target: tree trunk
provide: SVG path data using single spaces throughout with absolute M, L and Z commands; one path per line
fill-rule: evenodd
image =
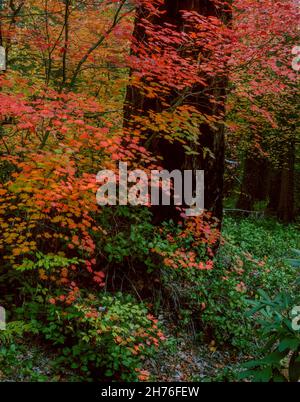
M 243 177 L 241 187 L 240 195 L 237 204 L 237 208 L 245 210 L 253 210 L 255 201 L 262 201 L 267 199 L 268 179 L 268 164 L 266 159 L 260 158 L 254 155 L 248 154 L 245 159 L 244 166 Z
M 292 139 L 286 146 L 286 159 L 283 163 L 281 174 L 281 178 L 278 207 L 277 211 L 277 215 L 279 219 L 286 223 L 292 222 L 295 216 L 294 205 L 294 175 L 295 153 L 295 144 Z
M 169 171 L 180 169 L 205 170 L 205 209 L 211 211 L 221 222 L 223 213 L 223 185 L 224 163 L 224 125 L 220 122 L 213 128 L 207 124 L 199 123 L 198 145 L 190 144 L 191 148 L 196 151 L 199 155 L 188 155 L 182 145 L 177 142 L 170 142 L 154 133 L 151 129 L 147 129 L 145 143 L 148 149 L 163 158 L 162 166 Z M 163 7 L 165 13 L 158 17 L 154 17 L 152 21 L 159 29 L 166 22 L 175 26 L 177 31 L 181 31 L 185 28 L 180 10 L 195 11 L 204 16 L 219 16 L 221 11 L 215 8 L 214 2 L 207 0 L 165 0 Z M 209 103 L 212 97 L 225 101 L 227 81 L 226 77 L 215 77 L 210 79 L 208 87 L 198 86 L 193 88 L 192 93 L 186 97 L 185 104 L 195 107 L 200 113 L 212 116 L 222 116 L 224 112 L 224 103 Z M 133 86 L 128 86 L 124 112 L 124 126 L 128 131 L 136 129 L 132 116 L 141 115 L 147 115 L 149 111 L 162 112 L 165 108 L 160 99 L 148 98 L 142 95 L 140 90 Z M 165 220 L 170 218 L 179 219 L 178 211 L 174 206 L 168 207 L 154 207 L 154 214 L 157 221 Z M 145 10 L 141 7 L 137 12 L 134 33 L 134 37 L 137 41 L 145 37 L 143 28 L 138 24 L 145 15 Z M 175 101 L 179 94 L 171 91 L 168 98 L 169 105 Z M 195 61 L 199 55 L 199 49 L 195 49 Z
M 271 214 L 272 215 L 276 215 L 278 207 L 279 201 L 279 191 L 281 180 L 281 172 L 277 169 L 273 169 L 270 174 L 270 181 L 268 186 L 269 194 L 269 202 L 267 208 L 267 212 Z

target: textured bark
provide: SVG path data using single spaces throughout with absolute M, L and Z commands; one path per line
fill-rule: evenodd
M 205 171 L 205 208 L 211 211 L 216 218 L 222 220 L 223 202 L 224 147 L 224 128 L 223 123 L 213 130 L 210 126 L 199 123 L 199 146 L 189 145 L 199 152 L 199 156 L 188 156 L 181 145 L 177 143 L 171 143 L 153 134 L 151 130 L 147 130 L 145 144 L 154 154 L 159 155 L 163 158 L 163 167 L 170 171 L 174 169 L 199 169 Z M 183 30 L 183 21 L 179 10 L 197 11 L 201 15 L 219 16 L 220 14 L 210 0 L 165 0 L 163 17 L 156 17 L 155 24 L 159 25 L 166 22 L 176 25 L 178 30 Z M 220 116 L 224 111 L 224 106 L 212 106 L 208 99 L 212 95 L 225 100 L 226 94 L 227 79 L 212 79 L 208 89 L 203 95 L 203 87 L 196 88 L 193 92 L 199 95 L 190 94 L 185 104 L 194 106 L 199 111 L 208 115 Z M 138 89 L 128 86 L 124 114 L 125 128 L 134 130 L 134 125 L 131 120 L 131 116 L 138 115 L 145 115 L 149 111 L 161 112 L 164 108 L 158 99 L 150 99 L 143 97 Z M 154 213 L 157 220 L 162 220 L 170 218 L 178 218 L 176 207 L 155 207 Z M 138 9 L 134 33 L 134 37 L 138 39 L 143 37 L 143 29 L 137 24 L 145 15 L 145 10 Z M 170 94 L 170 101 L 178 95 Z M 203 148 L 209 151 L 203 153 Z

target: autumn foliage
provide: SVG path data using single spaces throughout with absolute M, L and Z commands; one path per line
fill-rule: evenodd
M 190 271 L 193 278 L 214 270 L 214 257 L 220 243 L 221 213 L 216 220 L 214 196 L 205 214 L 196 219 L 182 219 L 172 226 L 156 224 L 147 208 L 99 207 L 96 202 L 96 173 L 103 168 L 117 171 L 118 161 L 125 161 L 132 167 L 147 170 L 162 166 L 177 168 L 173 150 L 191 165 L 201 160 L 213 180 L 216 165 L 223 174 L 224 155 L 214 155 L 213 134 L 225 131 L 229 158 L 244 154 L 267 159 L 274 166 L 282 161 L 282 154 L 274 152 L 280 141 L 288 141 L 295 133 L 297 106 L 294 102 L 298 74 L 291 69 L 291 49 L 297 39 L 298 9 L 295 1 L 265 0 L 207 1 L 207 7 L 192 6 L 185 0 L 175 19 L 168 13 L 169 1 L 129 1 L 15 0 L 5 2 L 1 14 L 0 44 L 7 49 L 7 70 L 0 75 L 0 270 L 13 296 L 12 304 L 17 308 L 29 301 L 23 316 L 30 315 L 30 309 L 34 304 L 40 333 L 55 344 L 69 344 L 66 355 L 74 353 L 73 368 L 80 371 L 78 360 L 80 350 L 88 356 L 84 371 L 94 378 L 112 377 L 119 380 L 148 380 L 150 374 L 142 368 L 144 357 L 153 354 L 166 338 L 153 315 L 152 285 L 165 288 L 160 270 Z M 117 293 L 123 288 L 143 300 L 140 304 Z M 56 314 L 62 317 L 63 327 L 48 330 L 46 325 L 55 323 Z M 103 360 L 94 360 L 90 356 L 89 344 L 93 345 Z M 204 301 L 190 309 L 197 314 L 206 308 Z M 240 280 L 238 291 L 244 292 L 244 283 Z M 221 179 L 218 200 L 223 195 Z M 107 297 L 106 292 L 119 295 Z M 223 208 L 221 199 L 217 211 Z M 13 294 L 14 286 L 20 294 Z M 208 132 L 209 141 L 203 139 Z

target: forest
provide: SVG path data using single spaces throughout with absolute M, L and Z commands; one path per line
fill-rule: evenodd
M 168 382 L 300 382 L 300 131 L 299 127 L 300 5 L 298 0 L 0 0 L 0 382 L 90 382 L 95 383 Z

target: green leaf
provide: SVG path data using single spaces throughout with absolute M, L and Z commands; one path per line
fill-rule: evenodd
M 243 364 L 243 367 L 248 368 L 252 368 L 263 365 L 264 364 L 266 363 L 261 359 L 262 360 L 255 360 L 249 361 Z
M 265 368 L 257 372 L 255 372 L 254 377 L 255 380 L 258 381 L 266 382 L 270 380 L 272 377 L 272 371 L 271 367 L 265 367 Z
M 280 343 L 278 347 L 279 352 L 282 352 L 288 349 L 291 350 L 296 351 L 300 344 L 300 340 L 295 338 L 284 338 Z
M 298 268 L 300 267 L 300 259 L 286 259 L 286 262 L 293 267 Z
M 287 355 L 288 351 L 281 352 L 277 351 L 271 353 L 270 354 L 261 360 L 265 363 L 271 364 L 278 363 Z

